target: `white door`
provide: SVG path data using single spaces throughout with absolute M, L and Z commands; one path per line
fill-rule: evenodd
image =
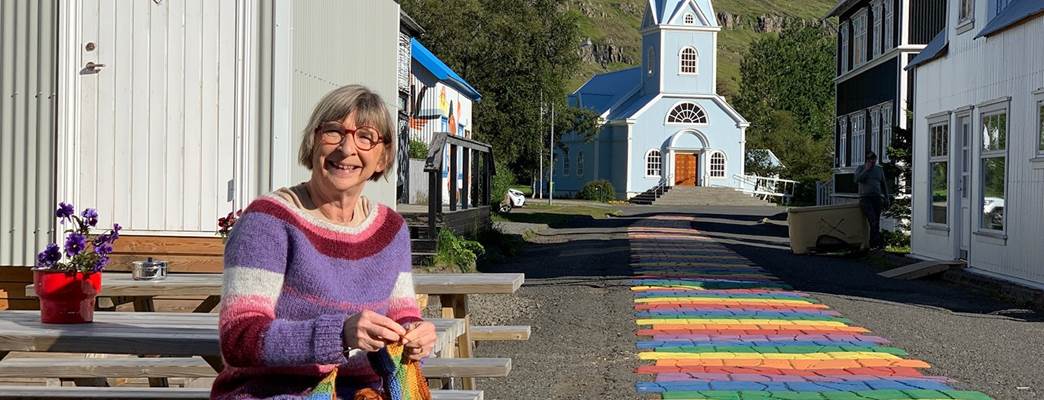
M 104 227 L 119 222 L 131 234 L 214 235 L 217 219 L 235 208 L 232 194 L 235 160 L 234 112 L 237 2 L 201 0 L 85 0 L 68 3 L 80 20 L 78 34 L 79 58 L 75 80 L 78 94 L 77 125 L 68 142 L 74 143 L 71 198 L 78 208 L 97 207 Z
M 971 233 L 971 202 L 970 193 L 972 182 L 971 166 L 972 136 L 971 114 L 957 116 L 957 128 L 954 133 L 958 136 L 956 142 L 959 147 L 958 170 L 959 177 L 957 188 L 959 195 L 955 197 L 958 203 L 959 221 L 957 228 L 960 233 L 959 258 L 967 259 L 969 249 Z

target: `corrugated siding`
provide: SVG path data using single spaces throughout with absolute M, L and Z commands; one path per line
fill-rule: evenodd
M 51 236 L 51 211 L 54 194 L 55 146 L 56 39 L 57 35 L 55 1 L 1 1 L 0 6 L 0 266 L 33 266 L 37 249 L 43 247 Z
M 147 1 L 90 0 L 79 3 L 82 43 L 96 42 L 95 51 L 80 50 L 81 63 L 93 62 L 106 65 L 98 73 L 78 75 L 80 95 L 76 205 L 98 207 L 103 226 L 118 222 L 131 232 L 148 233 L 208 234 L 216 229 L 216 219 L 230 211 L 234 204 L 228 201 L 228 181 L 233 178 L 234 151 L 236 32 L 236 2 L 199 0 Z
M 400 10 L 395 1 L 362 1 L 316 0 L 294 2 L 293 7 L 293 45 L 292 109 L 291 126 L 293 133 L 291 142 L 295 147 L 300 143 L 302 131 L 315 105 L 323 95 L 338 87 L 349 84 L 362 84 L 379 94 L 393 115 L 397 112 L 397 70 Z M 365 193 L 369 198 L 394 207 L 396 196 L 396 168 L 394 164 L 384 179 L 366 184 Z M 307 181 L 311 172 L 297 164 L 295 157 L 291 175 L 292 183 Z
M 1038 284 L 1044 286 L 1044 247 L 1040 244 L 1044 235 L 1044 169 L 1035 169 L 1030 159 L 1036 157 L 1037 139 L 1035 101 L 1033 91 L 1044 86 L 1044 27 L 1044 18 L 1038 16 L 1020 25 L 987 39 L 973 40 L 974 30 L 960 35 L 951 34 L 948 55 L 918 68 L 916 78 L 914 153 L 914 194 L 913 249 L 915 253 L 938 258 L 954 258 L 954 241 L 961 237 L 953 232 L 948 235 L 925 231 L 927 209 L 924 194 L 928 184 L 927 153 L 928 144 L 926 116 L 1009 96 L 1006 208 L 1007 242 L 972 234 L 969 256 L 970 266 L 992 273 Z M 973 227 L 980 213 L 975 212 L 975 199 L 979 198 L 981 170 L 978 150 L 973 152 L 971 196 Z M 985 20 L 985 7 L 977 5 L 976 25 Z M 980 108 L 973 111 L 973 127 L 981 127 Z M 949 188 L 956 188 L 957 178 L 953 171 Z M 951 146 L 951 163 L 960 153 Z M 957 218 L 952 202 L 950 220 Z M 957 195 L 951 190 L 951 200 Z

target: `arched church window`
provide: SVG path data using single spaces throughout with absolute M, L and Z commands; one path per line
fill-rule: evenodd
M 685 14 L 684 19 L 684 23 L 687 25 L 691 25 L 695 23 L 693 14 Z
M 726 162 L 724 154 L 720 152 L 716 152 L 711 155 L 710 164 L 710 177 L 725 177 L 726 166 Z
M 669 114 L 667 122 L 672 123 L 704 124 L 708 123 L 707 117 L 705 111 L 699 106 L 694 103 L 685 102 L 677 105 Z
M 656 149 L 652 149 L 647 153 L 646 158 L 646 176 L 660 176 L 662 167 L 662 160 L 660 151 Z
M 577 164 L 577 169 L 576 176 L 583 176 L 584 172 L 584 155 L 582 151 L 578 153 L 576 162 Z
M 647 53 L 647 59 L 646 63 L 647 69 L 647 73 L 648 77 L 652 77 L 654 75 L 656 66 L 655 57 L 655 50 L 650 46 Z
M 680 73 L 685 74 L 698 74 L 698 55 L 696 50 L 691 47 L 686 47 L 681 50 L 680 57 Z
M 569 174 L 570 166 L 569 157 L 569 153 L 568 149 L 564 149 L 566 150 L 563 150 L 563 165 L 562 172 L 563 170 L 563 175 L 568 176 Z

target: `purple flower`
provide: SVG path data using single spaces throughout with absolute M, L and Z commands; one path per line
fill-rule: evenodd
M 115 240 L 119 238 L 119 233 L 122 228 L 118 223 L 114 223 L 111 235 L 111 239 L 110 243 L 115 241 Z
M 95 253 L 99 255 L 104 257 L 113 252 L 113 247 L 108 243 L 101 243 L 100 245 L 96 245 L 94 249 Z
M 66 239 L 64 250 L 67 257 L 72 257 L 81 253 L 85 249 L 86 245 L 86 237 L 79 233 L 73 233 L 69 234 Z
M 108 255 L 100 255 L 93 266 L 92 271 L 94 272 L 98 272 L 104 269 L 105 265 L 109 262 L 109 258 Z
M 64 202 L 60 202 L 55 214 L 57 218 L 61 219 L 63 223 L 69 220 L 75 213 L 73 205 Z
M 98 219 L 98 214 L 96 210 L 92 208 L 84 209 L 81 215 L 85 221 L 87 225 L 93 227 L 97 225 Z
M 42 267 L 47 268 L 53 267 L 55 263 L 59 261 L 61 257 L 60 249 L 55 243 L 49 243 L 46 248 L 37 255 L 38 267 Z

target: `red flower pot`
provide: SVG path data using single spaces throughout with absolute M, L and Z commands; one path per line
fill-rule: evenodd
M 73 273 L 35 270 L 34 275 L 34 289 L 40 301 L 41 311 L 41 322 L 61 324 L 87 323 L 92 322 L 96 297 L 101 288 L 101 272 L 87 274 L 80 272 Z

